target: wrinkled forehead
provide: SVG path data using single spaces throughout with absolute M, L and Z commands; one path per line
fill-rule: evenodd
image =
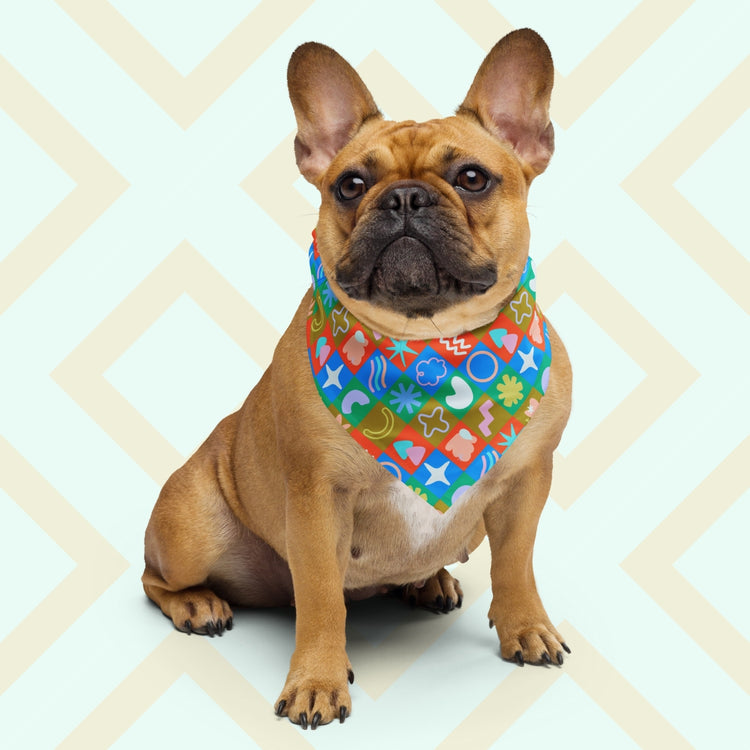
M 392 122 L 388 121 L 372 121 L 366 124 L 334 161 L 333 169 L 344 169 L 354 165 L 382 176 L 391 172 L 398 172 L 400 177 L 418 179 L 429 173 L 440 175 L 460 164 L 483 166 L 495 172 L 520 172 L 516 159 L 509 145 L 502 143 L 479 125 L 465 118 L 451 117 L 418 123 L 413 121 Z

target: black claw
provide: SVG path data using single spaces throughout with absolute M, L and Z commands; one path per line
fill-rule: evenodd
M 348 671 L 348 680 L 350 684 L 353 684 L 354 682 L 354 674 L 352 670 L 350 668 Z
M 225 628 L 223 621 L 220 618 L 217 622 L 217 633 L 220 637 L 223 635 Z
M 192 633 L 192 624 L 190 620 L 186 620 L 184 623 L 184 627 L 186 634 L 191 635 Z
M 521 650 L 515 652 L 514 656 L 515 660 L 519 666 L 523 667 L 525 663 L 524 660 Z
M 233 618 L 231 617 L 226 621 L 225 625 L 225 629 L 230 632 L 233 628 Z
M 558 665 L 563 665 L 564 661 L 563 652 L 559 651 L 556 656 Z
M 279 702 L 276 708 L 275 713 L 277 716 L 281 716 L 287 703 L 285 699 L 284 699 L 280 701 Z
M 544 652 L 542 655 L 541 660 L 543 663 L 548 665 L 551 664 L 551 659 L 548 653 Z
M 316 712 L 312 718 L 311 725 L 311 729 L 314 730 L 318 727 L 322 719 L 322 716 L 320 712 Z
M 566 643 L 561 643 L 562 647 L 565 651 L 566 653 L 570 654 L 572 653 L 570 648 L 568 647 Z
M 308 723 L 307 714 L 308 713 L 304 712 L 299 716 L 299 722 L 301 727 L 306 730 L 308 727 Z
M 447 597 L 446 601 L 445 602 L 445 609 L 449 611 L 452 611 L 455 607 L 453 600 L 451 597 Z
M 443 609 L 444 605 L 444 600 L 442 595 L 438 595 L 434 602 L 434 606 L 438 609 Z
M 459 594 L 458 600 L 456 604 L 456 608 L 461 608 L 462 606 L 463 600 L 463 596 L 460 596 Z
M 214 637 L 216 633 L 216 628 L 214 623 L 210 621 L 206 624 L 206 630 L 207 634 L 211 637 Z
M 494 622 L 491 618 L 489 621 L 489 627 L 491 630 L 494 626 Z
M 345 706 L 341 706 L 340 708 L 339 717 L 340 723 L 343 724 L 346 718 L 347 714 L 347 710 Z

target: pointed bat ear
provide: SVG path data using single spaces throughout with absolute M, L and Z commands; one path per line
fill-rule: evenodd
M 318 43 L 306 43 L 296 49 L 290 60 L 287 73 L 289 94 L 297 122 L 298 131 L 295 141 L 295 155 L 300 172 L 310 182 L 317 185 L 319 179 L 340 149 L 354 136 L 364 122 L 373 117 L 382 117 L 369 91 L 355 70 L 333 49 Z
M 549 115 L 549 108 L 554 76 L 553 62 L 547 45 L 537 33 L 529 29 L 522 29 L 510 33 L 496 44 L 482 63 L 463 103 L 457 111 L 457 115 L 474 117 L 489 131 L 498 138 L 509 142 L 520 159 L 530 167 L 533 177 L 545 171 L 554 150 L 554 131 Z

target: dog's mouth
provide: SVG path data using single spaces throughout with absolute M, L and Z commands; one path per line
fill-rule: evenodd
M 431 317 L 438 312 L 462 300 L 485 293 L 497 280 L 496 268 L 488 265 L 477 268 L 464 268 L 454 261 L 450 270 L 424 241 L 409 235 L 404 235 L 387 244 L 377 253 L 368 252 L 370 263 L 356 263 L 358 273 L 347 272 L 344 268 L 337 269 L 337 282 L 352 299 L 364 300 L 411 317 Z

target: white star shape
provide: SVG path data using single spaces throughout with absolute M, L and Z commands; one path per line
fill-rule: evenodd
M 527 353 L 524 353 L 519 350 L 519 355 L 523 361 L 523 365 L 521 368 L 520 373 L 524 373 L 527 369 L 531 368 L 538 371 L 538 367 L 534 361 L 534 350 L 532 346 Z
M 441 482 L 447 485 L 450 484 L 445 475 L 445 471 L 451 462 L 447 461 L 440 467 L 433 467 L 429 464 L 425 464 L 425 467 L 428 471 L 430 475 L 429 479 L 425 483 L 425 487 L 437 482 Z
M 343 368 L 343 364 L 339 366 L 336 370 L 332 370 L 326 363 L 325 367 L 326 367 L 327 378 L 323 385 L 323 389 L 331 385 L 335 385 L 337 388 L 341 389 L 342 387 L 339 381 L 339 376 Z

